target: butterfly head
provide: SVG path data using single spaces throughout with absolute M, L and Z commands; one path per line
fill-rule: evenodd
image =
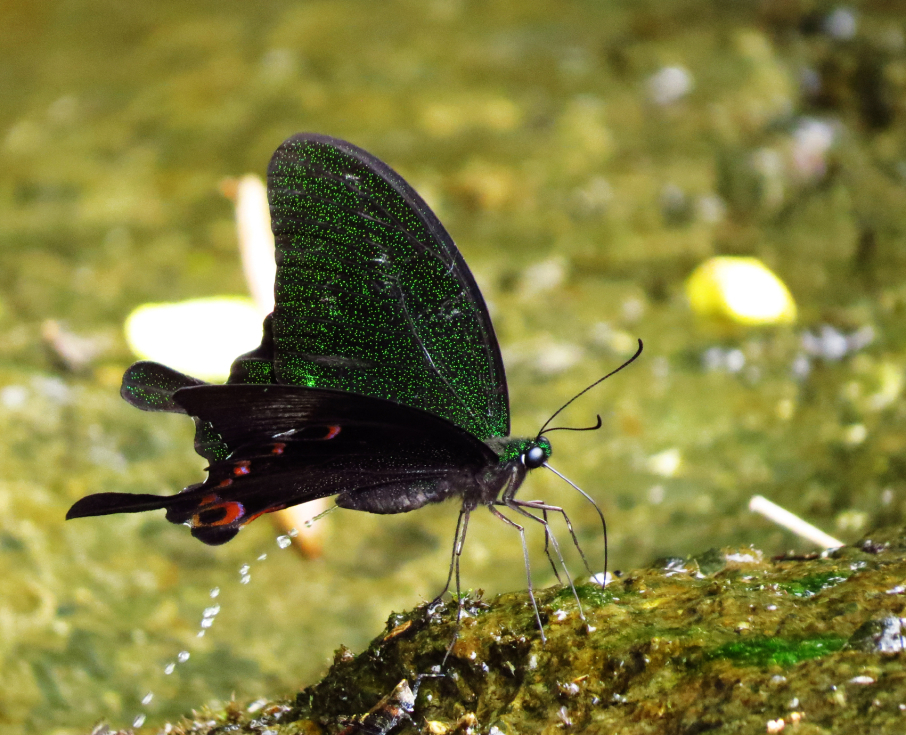
M 552 453 L 551 443 L 545 437 L 540 436 L 533 438 L 510 438 L 488 442 L 498 454 L 501 465 L 508 465 L 513 462 L 521 463 L 527 469 L 534 469 L 543 465 L 550 457 Z

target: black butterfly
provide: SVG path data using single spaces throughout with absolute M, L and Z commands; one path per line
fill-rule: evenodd
M 195 450 L 209 462 L 208 479 L 172 496 L 118 493 L 93 494 L 74 503 L 66 518 L 166 509 L 169 521 L 190 526 L 193 535 L 207 544 L 223 544 L 258 515 L 332 495 L 339 507 L 383 514 L 402 513 L 455 496 L 462 500 L 454 554 L 457 569 L 470 511 L 481 505 L 522 532 L 522 527 L 498 511 L 502 506 L 546 524 L 547 512 L 563 513 L 555 506 L 515 498 L 528 471 L 546 464 L 552 447 L 542 433 L 530 438 L 511 438 L 505 371 L 486 305 L 470 271 L 445 229 L 421 197 L 389 166 L 350 143 L 322 135 L 300 134 L 285 141 L 275 153 L 268 168 L 268 191 L 277 258 L 274 312 L 265 319 L 262 345 L 234 361 L 227 385 L 210 385 L 154 362 L 137 362 L 125 372 L 121 395 L 141 410 L 188 413 L 196 420 Z

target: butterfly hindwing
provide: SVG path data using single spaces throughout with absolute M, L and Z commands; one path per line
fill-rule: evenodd
M 503 364 L 488 312 L 475 281 L 447 232 L 424 201 L 397 173 L 368 153 L 342 140 L 304 133 L 286 140 L 275 153 L 268 170 L 268 189 L 278 262 L 273 323 L 275 377 L 278 383 L 331 388 L 392 400 L 443 417 L 481 438 L 509 434 L 509 410 Z
M 293 386 L 232 384 L 189 387 L 178 391 L 171 397 L 176 406 L 193 416 L 197 424 L 196 448 L 211 442 L 222 449 L 222 456 L 212 458 L 207 480 L 171 497 L 105 493 L 84 497 L 70 512 L 70 517 L 166 508 L 168 521 L 190 525 L 194 536 L 211 545 L 227 542 L 239 528 L 263 513 L 335 494 L 339 506 L 377 513 L 401 513 L 449 497 L 473 482 L 474 474 L 496 458 L 494 452 L 470 433 L 430 413 L 385 400 L 328 389 L 312 389 Z
M 231 452 L 227 459 L 211 464 L 207 481 L 194 491 L 203 505 L 184 505 L 167 513 L 169 521 L 192 524 L 194 531 L 206 525 L 206 519 L 226 532 L 225 526 L 240 527 L 262 513 L 336 494 L 338 506 L 376 513 L 399 513 L 447 498 L 473 483 L 476 471 L 497 459 L 495 453 L 469 433 L 432 414 L 385 400 L 328 389 L 309 389 L 292 386 L 228 385 L 181 390 L 174 398 L 200 425 L 211 426 Z

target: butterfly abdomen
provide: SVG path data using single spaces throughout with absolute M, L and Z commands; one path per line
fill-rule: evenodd
M 342 508 L 380 514 L 393 514 L 409 512 L 429 504 L 441 502 L 451 497 L 463 496 L 476 486 L 474 476 L 470 471 L 455 473 L 446 473 L 443 477 L 427 478 L 407 482 L 404 489 L 397 483 L 391 483 L 344 492 L 337 496 L 336 505 Z

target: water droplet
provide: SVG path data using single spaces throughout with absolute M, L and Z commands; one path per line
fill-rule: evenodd
M 142 698 L 141 702 L 144 706 L 148 704 L 152 701 L 154 696 L 153 692 L 149 692 Z
M 202 629 L 197 633 L 197 637 L 199 638 L 204 637 L 206 631 Z
M 165 666 L 164 671 L 165 674 L 168 675 L 172 674 L 175 669 L 176 664 L 174 663 L 170 663 Z
M 144 723 L 146 719 L 146 714 L 139 714 L 134 718 L 133 723 L 133 727 L 141 727 Z
M 277 537 L 277 544 L 279 548 L 284 549 L 291 545 L 292 542 L 289 536 L 282 535 Z
M 210 592 L 210 596 L 212 599 L 218 597 L 220 593 L 220 588 L 218 587 L 213 587 Z
M 295 538 L 298 534 L 298 530 L 295 528 L 293 528 L 288 531 L 288 534 L 291 538 Z
M 251 578 L 250 575 L 246 574 L 240 579 L 240 584 L 247 584 L 249 583 Z
M 267 558 L 267 554 L 265 552 L 258 557 L 257 558 L 258 561 L 262 561 L 266 559 Z
M 309 519 L 304 522 L 304 526 L 307 528 L 311 528 L 313 524 L 313 520 Z
M 190 657 L 190 653 L 187 651 L 180 651 L 176 659 L 181 663 L 186 662 Z
M 211 618 L 205 618 L 200 622 L 201 628 L 206 629 L 211 627 L 215 619 Z
M 215 605 L 205 609 L 203 615 L 204 618 L 209 618 L 214 617 L 219 613 L 221 609 L 219 605 Z
M 250 570 L 250 565 L 246 564 L 242 566 L 241 566 L 239 570 L 239 575 L 243 576 L 248 574 Z

